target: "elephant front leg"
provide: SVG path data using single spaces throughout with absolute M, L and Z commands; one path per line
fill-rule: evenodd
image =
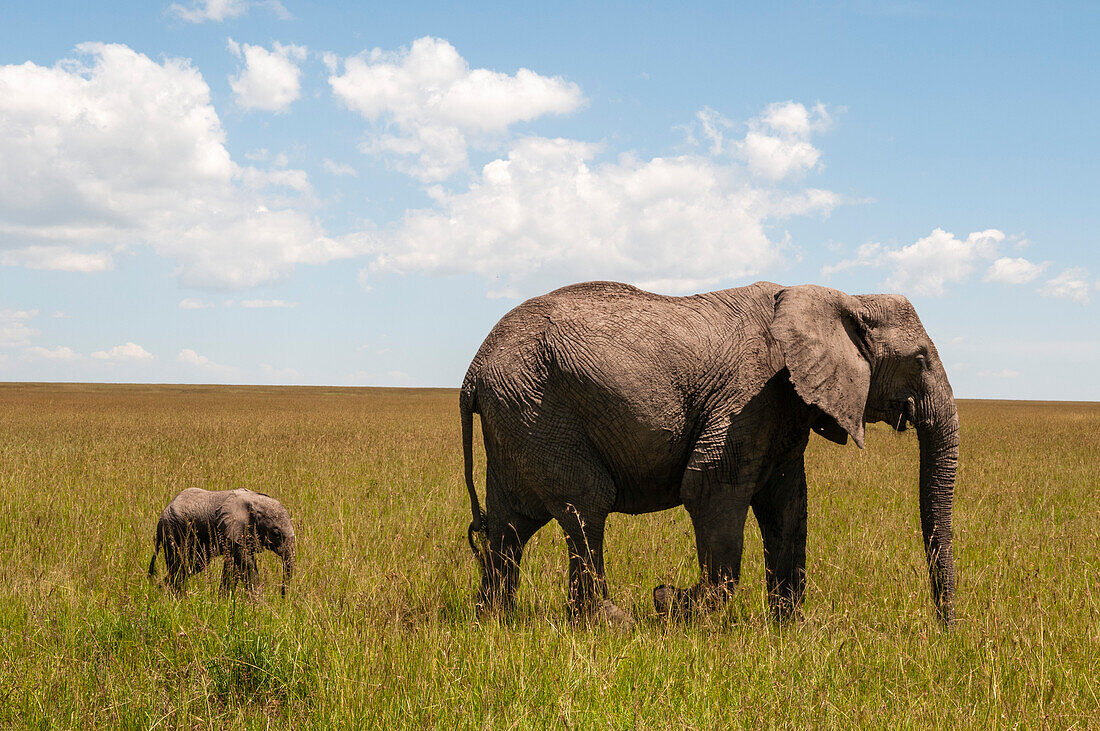
M 223 570 L 220 594 L 223 598 L 232 594 L 235 590 L 238 582 L 243 583 L 246 592 L 251 596 L 255 594 L 255 584 L 257 572 L 254 557 L 251 551 L 244 547 L 232 544 L 223 554 L 224 558 Z
M 743 548 L 743 531 L 748 509 L 748 501 L 743 490 L 734 485 L 719 481 L 711 474 L 690 470 L 685 476 L 685 504 L 694 525 L 698 559 L 700 567 L 700 581 L 694 586 L 685 590 L 666 585 L 654 588 L 654 604 L 659 615 L 670 618 L 686 618 L 701 609 L 712 609 L 721 605 L 731 596 L 739 581 Z
M 805 558 L 807 511 L 807 491 L 803 458 L 800 454 L 797 459 L 784 466 L 752 500 L 753 511 L 760 528 L 763 541 L 769 605 L 774 617 L 779 621 L 786 621 L 795 616 L 802 602 L 805 586 Z
M 226 554 L 224 558 L 222 576 L 219 593 L 222 598 L 226 598 L 234 592 L 237 584 L 239 572 L 235 559 L 232 555 Z
M 254 554 L 251 550 L 246 549 L 243 553 L 243 558 L 241 570 L 242 581 L 245 589 L 250 598 L 257 598 L 259 589 L 258 584 L 258 571 Z

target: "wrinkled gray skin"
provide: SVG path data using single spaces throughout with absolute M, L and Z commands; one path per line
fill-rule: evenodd
M 295 551 L 295 536 L 288 511 L 275 498 L 245 489 L 221 491 L 209 491 L 198 488 L 187 488 L 175 497 L 162 512 L 157 524 L 154 553 L 149 565 L 149 577 L 155 577 L 157 552 L 163 547 L 167 569 L 166 583 L 179 595 L 183 592 L 188 577 L 203 570 L 216 555 L 224 556 L 221 594 L 225 596 L 232 592 L 240 579 L 249 593 L 254 593 L 257 572 L 254 553 L 268 548 L 283 560 L 283 578 L 281 592 L 285 597 L 287 585 L 293 574 Z
M 811 429 L 841 445 L 851 436 L 862 449 L 865 422 L 883 421 L 900 431 L 915 424 L 920 448 L 919 509 L 935 607 L 944 623 L 953 622 L 954 586 L 951 516 L 958 447 L 958 417 L 952 391 L 936 350 L 907 298 L 894 295 L 851 295 L 814 285 L 787 287 L 767 283 L 686 297 L 661 297 L 624 284 L 593 282 L 566 287 L 523 303 L 502 318 L 482 344 L 465 377 L 460 397 L 466 479 L 474 518 L 468 535 L 482 566 L 480 606 L 509 608 L 513 602 L 524 544 L 552 518 L 564 528 L 569 554 L 569 605 L 576 616 L 628 622 L 630 618 L 609 601 L 603 563 L 604 521 L 610 512 L 638 514 L 684 505 L 694 525 L 701 579 L 689 589 L 658 586 L 653 593 L 658 613 L 680 617 L 723 600 L 739 580 L 744 524 L 751 507 L 763 537 L 769 605 L 778 620 L 795 614 L 804 592 L 807 502 L 804 454 Z M 472 413 L 480 413 L 487 459 L 485 514 L 480 511 L 472 475 Z

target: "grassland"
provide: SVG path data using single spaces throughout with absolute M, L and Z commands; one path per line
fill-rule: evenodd
M 960 622 L 954 633 L 941 632 L 932 615 L 919 536 L 915 437 L 872 426 L 864 452 L 812 438 L 810 449 L 809 587 L 803 622 L 781 629 L 766 620 L 760 538 L 750 518 L 742 587 L 728 609 L 688 625 L 660 623 L 652 614 L 651 588 L 661 582 L 691 584 L 697 573 L 689 521 L 682 509 L 642 517 L 612 516 L 607 557 L 613 596 L 639 620 L 631 633 L 572 627 L 565 618 L 565 543 L 552 525 L 536 535 L 525 559 L 518 611 L 513 618 L 478 620 L 471 607 L 477 572 L 464 538 L 470 510 L 463 485 L 455 392 L 426 390 L 0 384 L 0 724 L 6 727 L 97 728 L 565 727 L 584 728 L 874 727 L 879 728 L 1097 727 L 1100 706 L 1100 404 L 961 402 L 962 448 L 955 517 Z M 258 489 L 277 496 L 292 510 L 298 531 L 299 569 L 290 597 L 218 601 L 215 570 L 193 582 L 187 599 L 176 601 L 144 578 L 157 514 L 173 495 L 187 486 Z M 269 587 L 277 582 L 278 562 L 270 553 L 261 563 Z

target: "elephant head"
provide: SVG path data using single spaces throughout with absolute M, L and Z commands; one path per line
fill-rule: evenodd
M 902 432 L 909 423 L 916 427 L 920 450 L 919 499 L 921 523 L 933 597 L 939 615 L 946 624 L 954 620 L 955 579 L 952 552 L 952 507 L 959 441 L 958 417 L 953 393 L 938 353 L 907 298 L 896 295 L 850 296 L 829 288 L 807 285 L 783 289 L 777 294 L 772 332 L 781 348 L 795 390 L 806 403 L 819 407 L 823 413 L 813 428 L 831 440 L 844 443 L 849 434 L 862 449 L 864 441 L 864 422 L 883 421 Z
M 294 572 L 295 556 L 295 535 L 289 512 L 275 499 L 263 494 L 240 490 L 239 498 L 223 508 L 223 523 L 227 538 L 234 543 L 248 543 L 256 550 L 268 549 L 278 555 L 283 563 L 283 576 L 280 593 L 285 596 L 288 584 Z

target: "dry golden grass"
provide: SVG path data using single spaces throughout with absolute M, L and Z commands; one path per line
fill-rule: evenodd
M 458 727 L 678 728 L 777 727 L 1095 727 L 1100 709 L 1100 404 L 961 402 L 962 450 L 955 516 L 959 627 L 948 635 L 933 619 L 919 535 L 915 437 L 872 426 L 866 451 L 837 447 L 813 436 L 808 454 L 810 489 L 809 586 L 803 622 L 781 629 L 766 620 L 759 535 L 750 519 L 742 588 L 727 609 L 689 625 L 663 625 L 653 616 L 650 591 L 659 582 L 690 584 L 697 573 L 689 521 L 682 509 L 642 517 L 612 516 L 607 561 L 613 596 L 639 620 L 632 633 L 575 628 L 565 620 L 565 544 L 552 524 L 535 537 L 525 559 L 518 612 L 507 619 L 478 620 L 471 606 L 478 575 L 464 536 L 470 512 L 462 480 L 456 393 L 446 390 L 0 384 L 0 725 L 67 728 Z M 299 537 L 299 570 L 289 599 L 217 600 L 217 568 L 197 578 L 183 602 L 149 585 L 145 577 L 156 517 L 171 497 L 187 486 L 255 489 L 275 495 L 291 510 Z M 260 561 L 269 586 L 277 583 L 278 561 L 269 554 Z

